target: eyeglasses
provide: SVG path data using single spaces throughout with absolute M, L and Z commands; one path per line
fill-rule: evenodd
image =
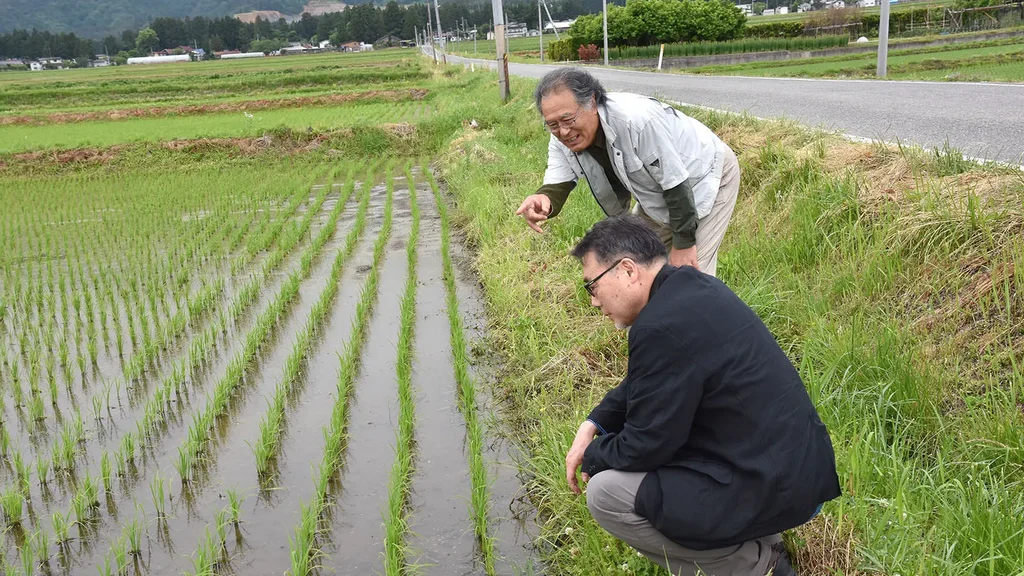
M 626 258 L 624 257 L 618 260 L 600 274 L 591 280 L 583 284 L 584 289 L 593 297 L 594 295 L 594 285 L 605 275 L 613 269 Z
M 575 124 L 578 118 L 584 109 L 581 105 L 574 115 L 569 118 L 545 123 L 547 130 L 552 133 L 556 133 L 560 129 L 571 129 Z

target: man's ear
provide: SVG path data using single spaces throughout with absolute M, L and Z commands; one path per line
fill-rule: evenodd
M 638 266 L 635 261 L 630 258 L 625 258 L 620 265 L 631 279 L 637 278 L 639 274 L 639 270 Z

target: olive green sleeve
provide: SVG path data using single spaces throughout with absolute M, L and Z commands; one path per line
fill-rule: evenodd
M 569 195 L 576 185 L 576 181 L 569 181 L 555 184 L 546 184 L 540 187 L 537 191 L 538 194 L 543 194 L 549 197 L 551 204 L 551 210 L 547 218 L 555 217 L 561 210 Z
M 673 236 L 672 244 L 675 249 L 685 249 L 694 246 L 696 242 L 695 237 L 698 221 L 692 189 L 684 182 L 664 192 L 664 198 L 669 211 L 670 225 Z

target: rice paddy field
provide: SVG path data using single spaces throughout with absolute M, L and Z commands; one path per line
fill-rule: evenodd
M 513 210 L 540 183 L 548 137 L 532 106 L 533 81 L 513 78 L 511 102 L 500 104 L 493 75 L 438 65 L 411 50 L 371 53 L 0 75 L 0 514 L 4 543 L 0 574 L 665 575 L 664 571 L 604 532 L 565 483 L 564 458 L 579 422 L 626 371 L 626 338 L 590 307 L 569 249 L 601 215 L 587 191 L 576 192 L 543 236 L 529 232 Z M 1024 177 L 1018 168 L 974 163 L 958 152 L 857 143 L 795 124 L 687 109 L 729 143 L 740 159 L 744 182 L 720 259 L 719 276 L 760 315 L 794 363 L 832 436 L 844 493 L 812 521 L 783 535 L 801 575 L 1024 575 L 1024 319 Z
M 0 81 L 0 506 L 4 544 L 0 570 L 6 574 L 457 574 L 510 574 L 528 561 L 508 509 L 519 482 L 486 426 L 489 412 L 468 355 L 481 297 L 464 270 L 442 191 L 431 167 L 433 150 L 445 139 L 458 95 L 439 93 L 467 87 L 467 78 L 447 77 L 410 51 L 373 54 L 71 71 L 67 74 L 5 75 Z

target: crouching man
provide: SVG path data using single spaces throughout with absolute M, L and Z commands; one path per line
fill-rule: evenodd
M 794 575 L 779 533 L 809 521 L 825 502 L 840 495 L 831 440 L 792 364 L 758 316 L 720 281 L 691 267 L 668 266 L 663 242 L 638 216 L 626 215 L 599 221 L 574 249 L 573 255 L 582 262 L 584 285 L 594 305 L 620 329 L 628 327 L 628 372 L 621 384 L 609 392 L 581 426 L 566 457 L 567 480 L 574 493 L 580 493 L 576 470 L 587 485 L 587 504 L 592 515 L 603 528 L 676 575 L 735 576 Z

